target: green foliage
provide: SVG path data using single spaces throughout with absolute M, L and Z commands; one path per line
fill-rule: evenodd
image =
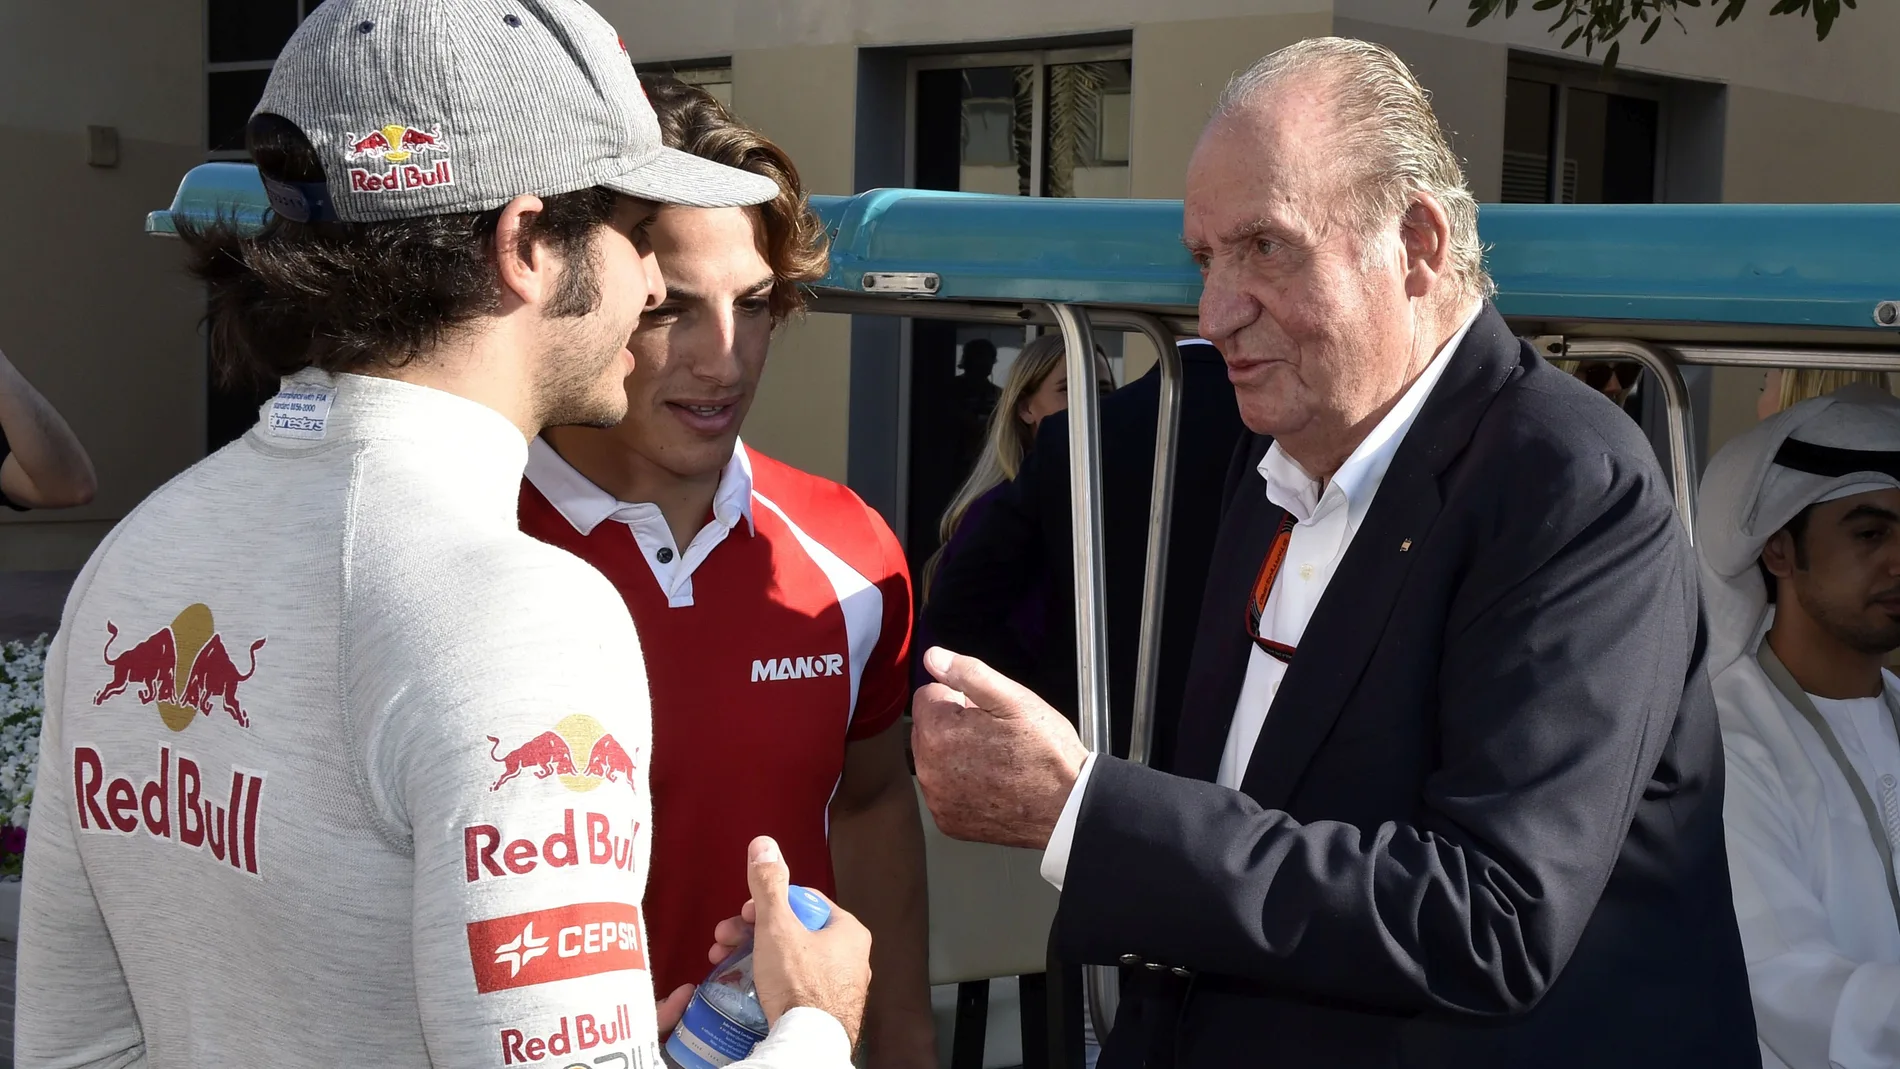
M 1594 55 L 1597 48 L 1606 46 L 1603 62 L 1606 70 L 1614 68 L 1620 52 L 1621 37 L 1633 24 L 1642 26 L 1641 44 L 1651 40 L 1667 20 L 1686 32 L 1680 18 L 1683 8 L 1701 8 L 1704 0 L 1534 0 L 1529 5 L 1532 11 L 1558 13 L 1549 30 L 1552 35 L 1567 31 L 1561 46 L 1567 50 L 1581 42 L 1585 55 Z M 1844 7 L 1855 10 L 1858 0 L 1776 0 L 1769 15 L 1795 15 L 1813 19 L 1818 40 L 1825 40 Z M 1494 16 L 1511 17 L 1518 9 L 1522 0 L 1468 0 L 1468 28 Z M 1749 0 L 1709 0 L 1710 8 L 1720 8 L 1715 25 L 1719 27 L 1739 18 Z M 1433 9 L 1440 0 L 1430 0 Z

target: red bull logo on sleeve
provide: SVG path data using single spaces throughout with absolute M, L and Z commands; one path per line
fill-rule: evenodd
M 343 148 L 345 162 L 374 161 L 388 167 L 351 166 L 348 171 L 351 190 L 357 192 L 386 192 L 410 190 L 453 184 L 452 168 L 439 124 L 426 131 L 406 124 L 391 124 L 366 134 L 345 133 Z M 420 158 L 432 153 L 443 157 L 424 164 Z
M 497 791 L 526 772 L 539 781 L 555 777 L 567 790 L 584 793 L 598 788 L 602 783 L 624 783 L 632 790 L 638 791 L 637 747 L 631 754 L 597 719 L 585 714 L 571 714 L 551 728 L 504 751 L 502 738 L 494 735 L 485 736 L 491 744 L 490 757 L 503 766 L 490 791 Z M 575 760 L 581 753 L 587 755 L 584 764 Z
M 181 611 L 168 626 L 114 654 L 121 633 L 113 622 L 107 621 L 107 640 L 101 655 L 112 676 L 93 698 L 96 707 L 129 692 L 142 705 L 156 706 L 163 722 L 173 731 L 183 731 L 198 718 L 219 711 L 242 727 L 250 727 L 249 717 L 240 700 L 239 688 L 257 672 L 257 653 L 267 642 L 261 637 L 248 645 L 249 668 L 241 672 L 216 626 L 211 610 L 200 602 Z

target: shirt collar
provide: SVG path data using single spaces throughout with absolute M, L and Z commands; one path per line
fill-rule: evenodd
M 279 453 L 305 453 L 347 442 L 400 442 L 405 453 L 414 455 L 458 489 L 460 497 L 513 521 L 517 508 L 520 478 L 527 458 L 527 443 L 519 428 L 499 412 L 485 404 L 438 389 L 386 377 L 331 373 L 310 367 L 283 379 L 279 392 L 260 407 L 260 420 L 251 433 L 259 447 Z M 279 429 L 280 399 L 302 418 L 295 430 Z
M 1266 484 L 1266 495 L 1272 503 L 1290 513 L 1299 524 L 1309 522 L 1319 511 L 1324 497 L 1335 490 L 1349 508 L 1360 508 L 1375 493 L 1401 442 L 1484 306 L 1479 304 L 1374 429 L 1361 441 L 1324 488 L 1274 442 L 1257 467 Z
M 525 474 L 529 481 L 582 536 L 591 534 L 598 525 L 621 512 L 651 503 L 623 502 L 588 479 L 557 453 L 543 438 L 537 437 L 528 447 Z M 714 521 L 730 530 L 743 518 L 750 532 L 754 531 L 751 466 L 747 449 L 740 440 L 721 474 L 712 507 Z

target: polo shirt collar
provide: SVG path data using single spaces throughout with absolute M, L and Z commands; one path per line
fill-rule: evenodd
M 537 437 L 529 444 L 525 475 L 538 492 L 583 536 L 590 535 L 599 524 L 617 515 L 650 503 L 624 503 L 588 479 L 557 453 L 543 438 Z M 743 518 L 750 533 L 755 533 L 752 493 L 752 474 L 748 451 L 740 440 L 721 474 L 712 507 L 713 521 L 730 530 Z

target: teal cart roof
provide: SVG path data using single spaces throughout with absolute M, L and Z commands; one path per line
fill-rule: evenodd
M 1900 343 L 1900 325 L 1880 322 L 1882 302 L 1900 302 L 1900 205 L 1484 205 L 1479 218 L 1500 310 L 1515 320 L 1555 324 L 1689 324 L 1859 334 L 1862 341 Z M 1064 302 L 1191 313 L 1199 298 L 1200 275 L 1180 243 L 1180 201 L 1055 199 L 884 189 L 849 197 L 814 197 L 812 202 L 834 235 L 830 272 L 816 287 L 822 295 L 867 294 L 866 276 L 934 275 L 934 291 L 915 302 Z M 247 226 L 261 225 L 269 212 L 254 168 L 248 164 L 216 163 L 196 167 L 186 176 L 170 209 L 148 215 L 147 232 L 173 234 L 180 218 L 201 224 L 220 217 Z

